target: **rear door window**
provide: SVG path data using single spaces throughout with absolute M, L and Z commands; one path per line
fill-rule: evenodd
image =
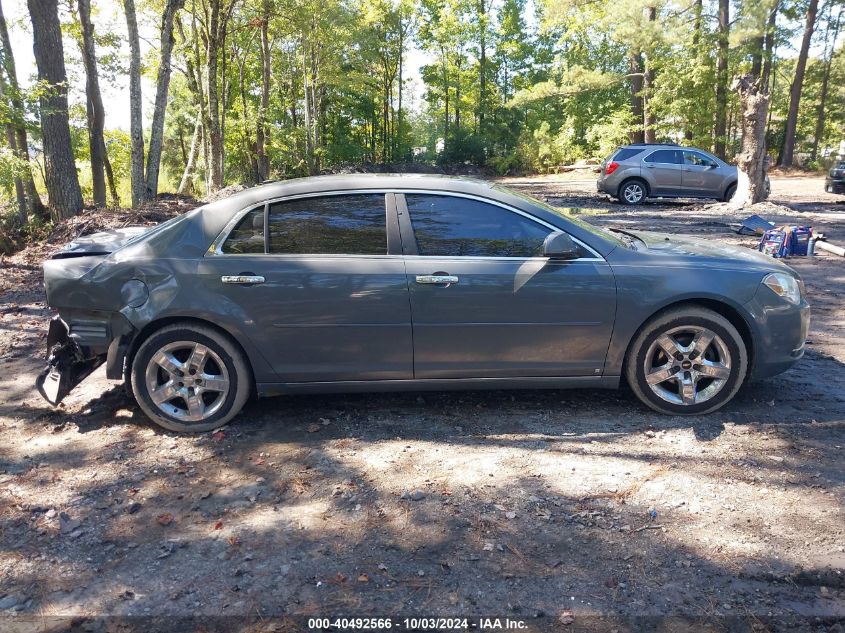
M 300 198 L 272 203 L 269 210 L 269 252 L 273 254 L 324 254 L 387 255 L 385 195 L 381 193 L 347 194 Z
M 645 161 L 650 163 L 669 164 L 681 164 L 682 161 L 680 156 L 681 152 L 677 150 L 657 150 L 644 159 Z

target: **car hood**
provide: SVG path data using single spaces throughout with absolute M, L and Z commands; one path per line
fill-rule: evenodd
M 124 246 L 154 227 L 135 226 L 116 229 L 111 229 L 85 236 L 78 237 L 52 254 L 51 259 L 65 259 L 75 257 L 80 257 L 100 255 L 107 255 Z
M 628 232 L 646 243 L 649 253 L 670 258 L 689 260 L 702 264 L 712 263 L 721 267 L 738 265 L 746 269 L 750 267 L 772 270 L 784 269 L 792 271 L 788 266 L 776 259 L 749 248 L 733 246 L 713 240 L 706 240 L 688 237 L 654 232 L 640 231 Z

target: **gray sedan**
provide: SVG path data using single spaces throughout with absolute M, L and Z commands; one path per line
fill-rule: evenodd
M 178 431 L 207 431 L 231 421 L 250 396 L 316 392 L 512 388 L 617 387 L 624 379 L 644 404 L 666 414 L 704 414 L 725 405 L 749 378 L 763 378 L 786 370 L 802 357 L 810 313 L 799 276 L 786 265 L 752 251 L 659 234 L 598 229 L 536 200 L 491 183 L 429 176 L 352 176 L 299 179 L 256 187 L 196 209 L 149 230 L 117 230 L 76 239 L 43 264 L 48 303 L 58 311 L 48 330 L 49 364 L 36 383 L 43 396 L 55 404 L 101 363 L 110 379 L 125 379 L 143 412 L 163 427 Z

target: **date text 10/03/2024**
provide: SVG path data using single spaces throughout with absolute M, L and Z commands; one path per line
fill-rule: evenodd
M 374 631 L 396 629 L 400 630 L 467 631 L 520 630 L 528 628 L 526 622 L 518 619 L 489 617 L 471 618 L 389 618 L 308 618 L 308 630 L 332 630 L 337 631 L 350 630 Z

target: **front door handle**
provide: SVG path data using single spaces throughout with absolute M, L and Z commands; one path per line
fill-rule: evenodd
M 431 275 L 416 275 L 416 283 L 421 284 L 444 284 L 448 287 L 449 285 L 458 283 L 459 279 L 457 276 L 445 274 L 435 274 Z
M 258 275 L 243 274 L 241 275 L 221 276 L 221 282 L 225 284 L 250 285 L 261 284 L 265 282 L 265 277 Z

